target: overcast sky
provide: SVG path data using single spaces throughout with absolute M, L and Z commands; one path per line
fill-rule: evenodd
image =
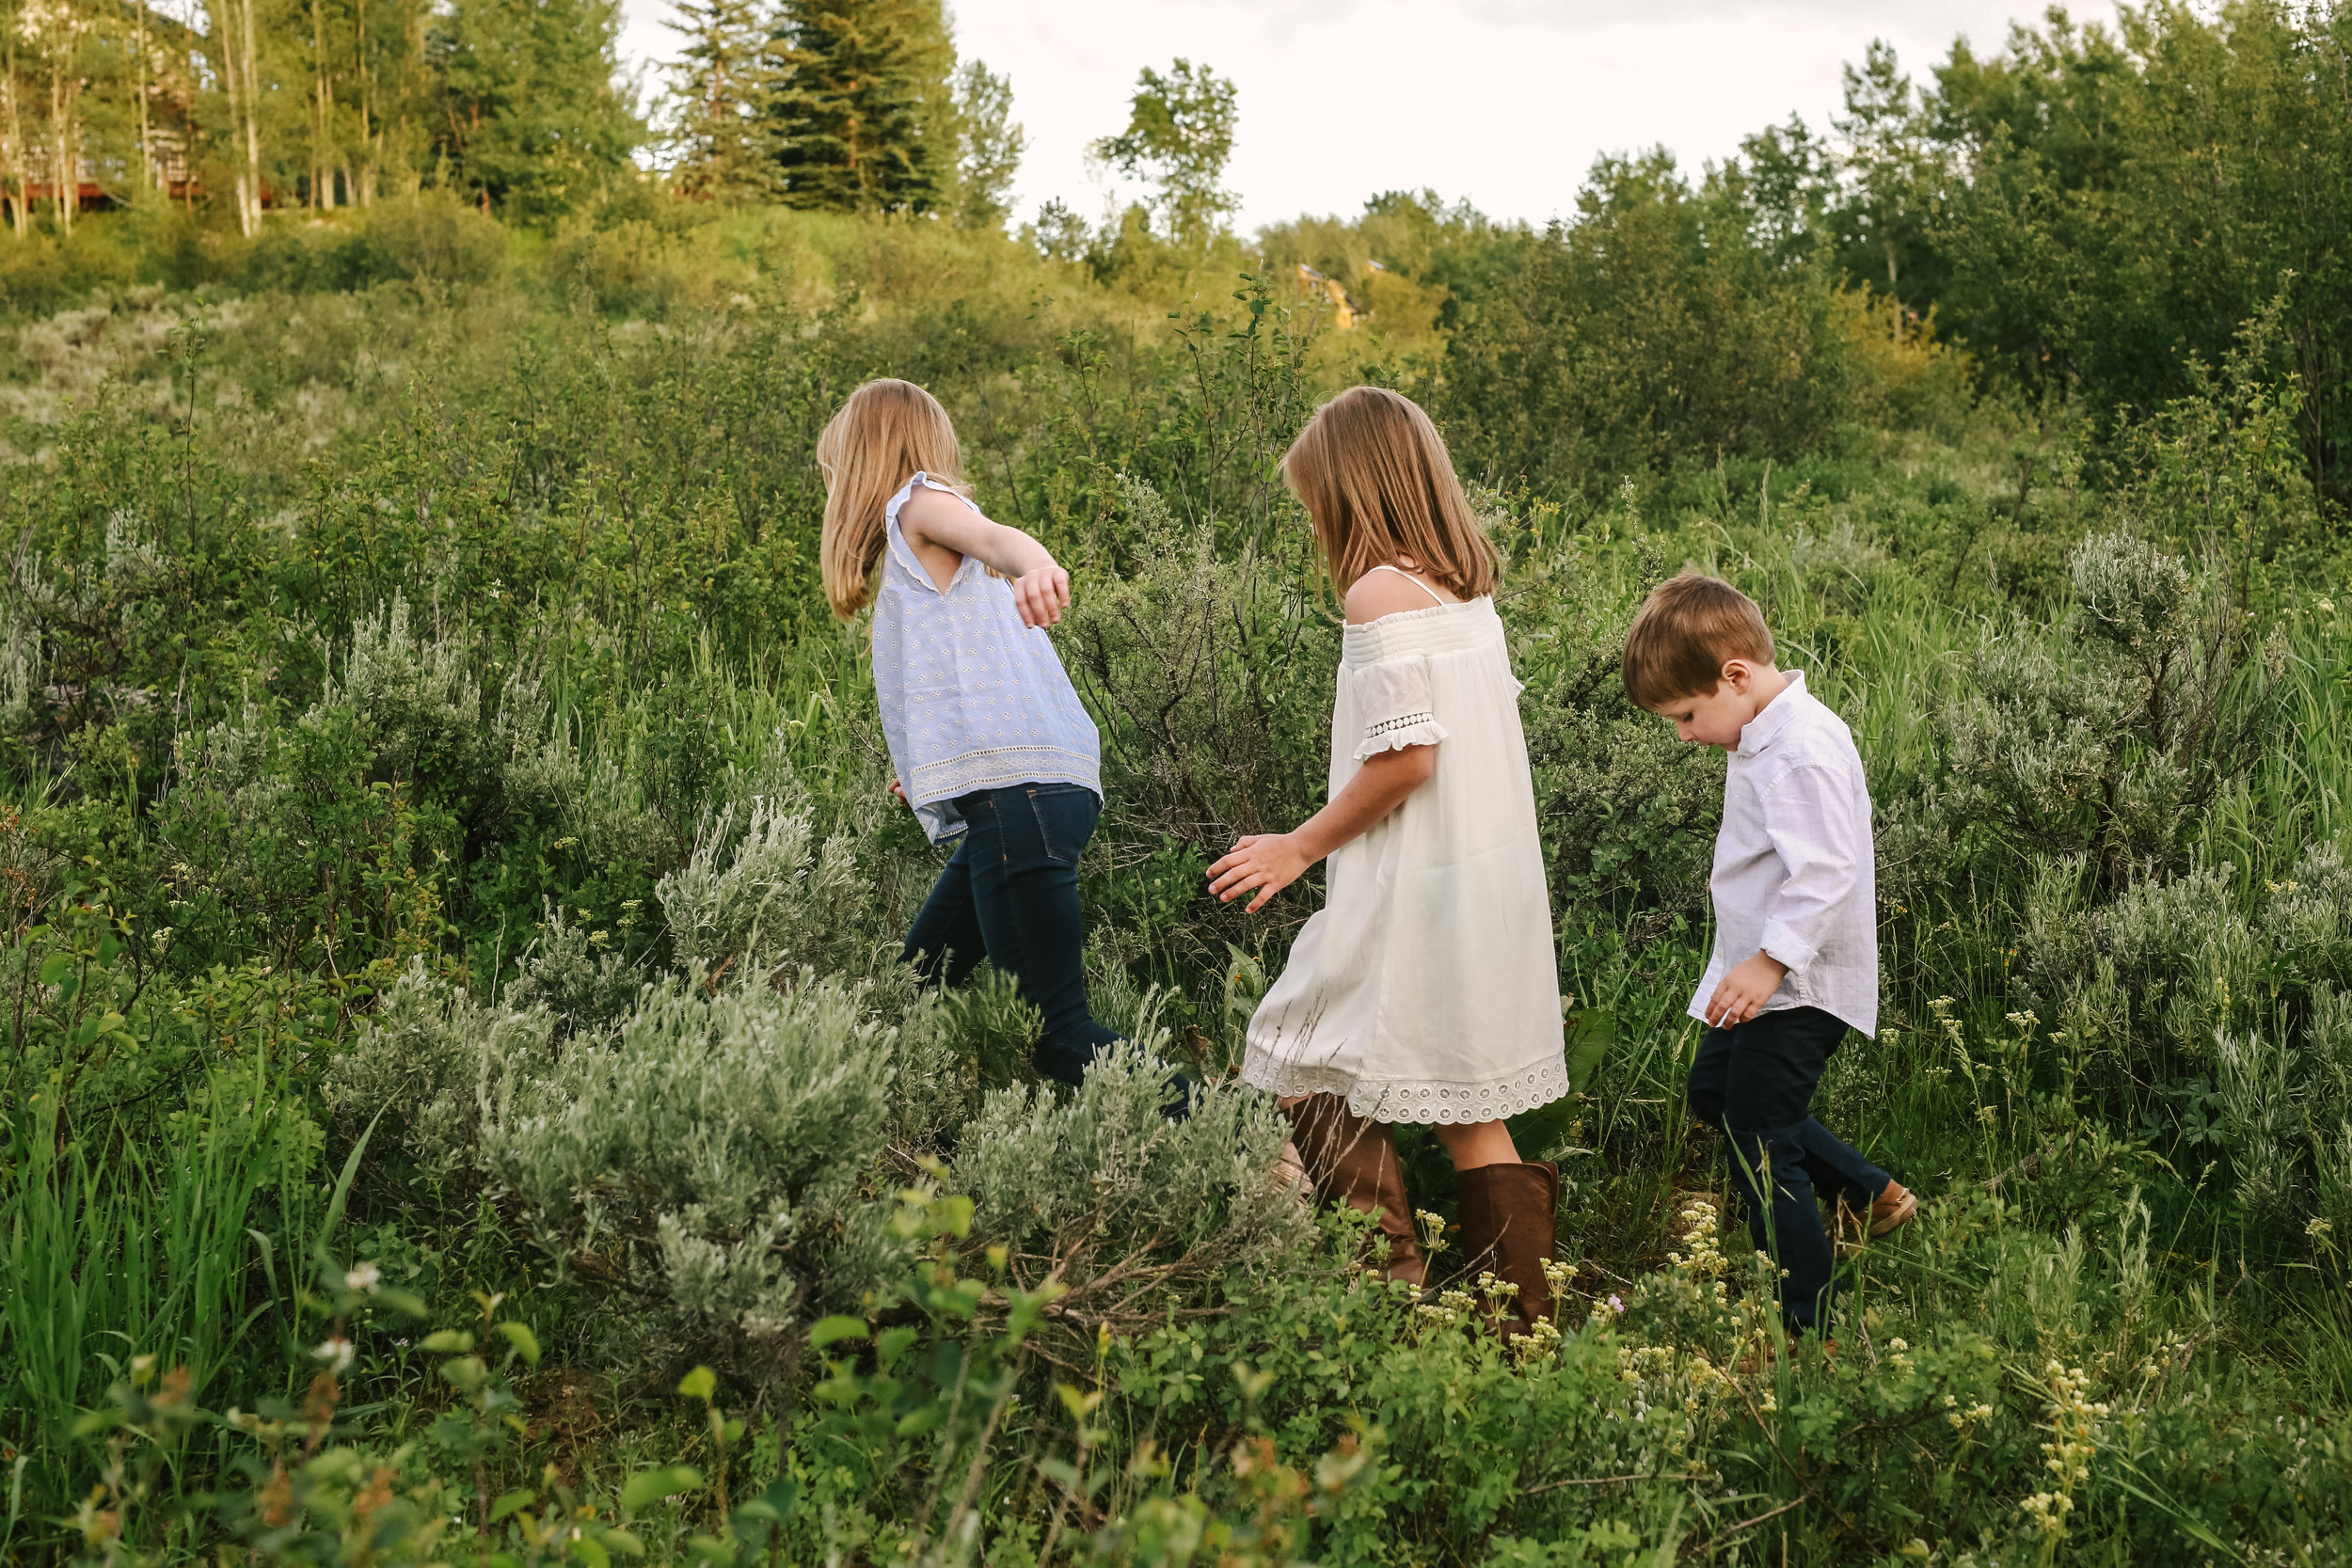
M 1891 40 L 1915 80 L 1963 34 L 1982 53 L 1999 48 L 2013 18 L 2039 16 L 2038 6 L 1996 0 L 951 0 L 958 50 L 1009 76 L 1029 140 L 1014 208 L 1023 220 L 1057 195 L 1092 218 L 1108 194 L 1085 166 L 1086 143 L 1122 129 L 1137 70 L 1184 55 L 1236 82 L 1240 121 L 1228 183 L 1241 194 L 1244 230 L 1303 213 L 1353 214 L 1376 191 L 1430 187 L 1497 216 L 1539 221 L 1572 210 L 1574 193 L 1597 153 L 1666 145 L 1690 169 L 1734 150 L 1740 135 L 1796 112 L 1820 130 L 1840 104 L 1840 64 L 1858 60 L 1874 36 Z M 624 53 L 633 65 L 674 55 L 668 0 L 628 0 Z M 2077 20 L 2112 21 L 2113 0 L 2071 5 Z

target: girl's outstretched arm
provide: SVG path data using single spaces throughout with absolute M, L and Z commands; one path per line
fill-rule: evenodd
M 949 578 L 962 556 L 977 557 L 986 567 L 1011 580 L 1016 606 L 1025 625 L 1034 627 L 1055 625 L 1071 601 L 1069 577 L 1043 546 L 1024 531 L 993 522 L 956 496 L 918 485 L 898 513 L 900 531 L 937 579 L 941 564 Z M 930 557 L 935 552 L 959 559 L 936 563 Z
M 1223 902 L 1255 889 L 1248 912 L 1255 912 L 1305 870 L 1376 824 L 1430 778 L 1436 765 L 1436 746 L 1420 745 L 1377 752 L 1364 760 L 1359 772 L 1323 810 L 1288 834 L 1247 835 L 1209 869 L 1210 890 Z M 1429 596 L 1413 581 L 1391 572 L 1372 571 L 1348 587 L 1345 597 L 1346 620 L 1359 626 L 1429 604 Z
M 1432 775 L 1437 752 L 1433 745 L 1417 745 L 1369 756 L 1340 794 L 1305 823 L 1289 833 L 1247 835 L 1209 869 L 1210 890 L 1222 902 L 1256 889 L 1247 911 L 1255 912 L 1311 866 L 1376 824 Z

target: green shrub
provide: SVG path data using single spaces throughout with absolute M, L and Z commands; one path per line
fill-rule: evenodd
M 405 279 L 421 287 L 448 288 L 478 286 L 496 280 L 504 270 L 508 244 L 506 231 L 498 222 L 445 191 L 430 190 L 413 196 L 384 199 L 364 210 L 361 234 L 376 277 Z
M 347 1139 L 370 1132 L 370 1147 L 383 1155 L 403 1155 L 427 1181 L 448 1189 L 474 1178 L 479 1126 L 484 1114 L 506 1102 L 518 1085 L 533 1080 L 552 1061 L 550 1017 L 541 1008 L 491 1012 L 461 990 L 431 975 L 420 956 L 385 990 L 348 1048 L 337 1054 L 326 1073 L 321 1095 Z
M 489 1177 L 520 1205 L 533 1237 L 557 1269 L 627 1291 L 635 1305 L 614 1329 L 627 1353 L 676 1360 L 711 1359 L 760 1378 L 772 1375 L 816 1303 L 850 1287 L 835 1231 L 885 1144 L 898 1030 L 872 1017 L 858 988 L 814 980 L 785 994 L 753 984 L 710 990 L 701 974 L 658 983 L 607 1037 L 576 1038 L 548 1069 L 521 1081 L 483 1117 L 481 1161 Z
M 1305 1233 L 1296 1195 L 1273 1173 L 1287 1132 L 1264 1098 L 1233 1085 L 1200 1087 L 1186 1117 L 1169 1120 L 1166 1065 L 1154 1049 L 1166 1037 L 1142 1030 L 1137 1042 L 1107 1049 L 1067 1101 L 1048 1087 L 1009 1087 L 991 1095 L 963 1132 L 953 1174 L 975 1199 L 977 1233 L 1011 1245 L 1013 1276 L 1031 1285 L 1053 1274 L 1070 1288 L 1065 1304 L 1102 1319 L 1156 1315 L 1164 1303 L 1184 1303 L 1233 1269 L 1263 1267 L 1296 1252 Z

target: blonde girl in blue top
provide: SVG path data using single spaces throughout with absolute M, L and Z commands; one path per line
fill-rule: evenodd
M 872 658 L 882 725 L 902 794 L 933 843 L 957 846 L 906 939 L 905 955 L 927 978 L 960 984 L 983 956 L 1010 975 L 1044 1021 L 1036 1064 L 1044 1075 L 1074 1086 L 1100 1048 L 1120 1037 L 1092 1018 L 1085 984 L 1077 865 L 1102 811 L 1098 736 L 1045 633 L 1071 603 L 1070 576 L 1035 538 L 987 518 L 964 492 L 959 442 L 946 409 L 925 390 L 904 380 L 880 379 L 858 388 L 823 431 L 816 452 L 828 487 L 821 539 L 822 581 L 834 612 L 845 621 L 872 602 Z

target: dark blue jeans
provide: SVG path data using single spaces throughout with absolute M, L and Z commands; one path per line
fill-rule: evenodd
M 1701 1043 L 1688 1081 L 1689 1105 L 1695 1117 L 1727 1135 L 1734 1179 L 1746 1203 L 1751 1238 L 1757 1249 L 1769 1251 L 1787 1274 L 1781 1285 L 1784 1323 L 1793 1332 L 1831 1332 L 1835 1259 L 1818 1208 L 1817 1192 L 1866 1208 L 1891 1178 L 1810 1117 L 1810 1101 L 1828 1060 L 1848 1032 L 1846 1022 L 1817 1007 L 1768 1011 L 1736 1027 L 1709 1029 Z M 1769 1167 L 1772 1190 L 1769 1201 L 1759 1193 L 1757 1176 Z
M 1016 980 L 1021 994 L 1042 1014 L 1044 1037 L 1037 1051 L 1036 1065 L 1043 1075 L 1075 1086 L 1099 1049 L 1120 1037 L 1092 1018 L 1082 966 L 1083 927 L 1076 865 L 1096 827 L 1102 800 L 1085 786 L 1067 784 L 1026 784 L 977 791 L 955 800 L 968 829 L 906 937 L 904 954 L 926 980 L 960 985 L 983 956 Z

